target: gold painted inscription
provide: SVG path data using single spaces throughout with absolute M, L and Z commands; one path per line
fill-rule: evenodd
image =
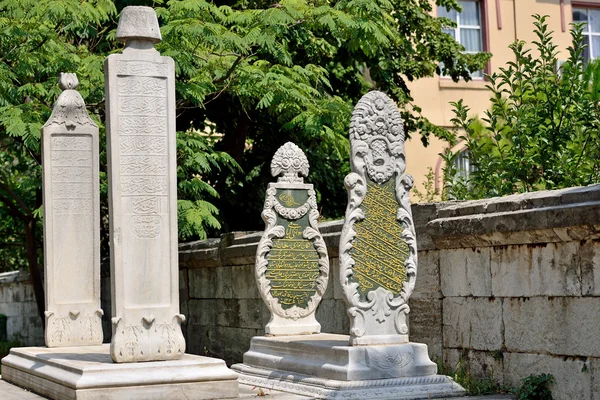
M 318 253 L 310 241 L 302 237 L 303 226 L 291 221 L 286 229 L 286 233 L 284 238 L 273 240 L 273 246 L 267 257 L 268 262 L 266 278 L 270 280 L 272 296 L 278 299 L 283 309 L 288 309 L 295 305 L 301 308 L 307 308 L 309 299 L 316 293 L 316 280 L 319 274 Z
M 366 195 L 361 205 L 366 219 L 355 223 L 356 238 L 353 243 L 352 257 L 355 261 L 353 269 L 355 281 L 359 282 L 359 291 L 364 295 L 371 290 L 381 286 L 397 296 L 401 291 L 403 283 L 407 280 L 405 262 L 409 254 L 409 248 L 405 241 L 401 239 L 402 227 L 396 218 L 398 205 L 395 196 L 395 179 L 391 179 L 381 185 L 369 181 Z

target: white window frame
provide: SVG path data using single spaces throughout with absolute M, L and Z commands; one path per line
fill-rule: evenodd
M 455 41 L 462 45 L 460 39 L 461 37 L 460 32 L 461 28 L 466 29 L 477 29 L 479 32 L 480 47 L 480 51 L 464 51 L 465 54 L 477 54 L 484 51 L 484 40 L 483 31 L 484 27 L 482 23 L 483 13 L 482 7 L 481 0 L 459 0 L 459 4 L 466 2 L 476 2 L 479 12 L 479 25 L 461 25 L 460 20 L 460 13 L 456 11 L 456 28 L 444 28 L 444 30 L 454 30 L 454 37 Z M 484 80 L 484 70 L 482 70 L 471 73 L 471 78 L 474 80 Z M 441 75 L 444 77 L 448 77 L 448 75 Z M 478 73 L 479 71 L 479 75 L 473 75 Z M 438 15 L 439 17 L 439 10 Z
M 461 178 L 461 177 L 467 181 L 469 180 L 471 175 L 475 168 L 471 163 L 470 157 L 470 153 L 468 148 L 463 148 L 457 155 L 453 162 L 453 166 L 456 171 L 455 179 Z
M 588 38 L 588 44 L 587 48 L 589 56 L 589 60 L 584 60 L 585 62 L 596 59 L 596 58 L 600 58 L 600 54 L 596 55 L 593 54 L 592 37 L 600 37 L 600 32 L 591 32 L 590 15 L 590 10 L 600 10 L 596 7 L 589 8 L 578 6 L 572 7 L 572 14 L 577 10 L 585 11 L 587 19 L 585 22 L 585 30 L 581 33 Z M 579 22 L 584 22 L 582 21 L 576 21 Z

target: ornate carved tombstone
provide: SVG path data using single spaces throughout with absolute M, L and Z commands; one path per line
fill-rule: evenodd
M 99 159 L 98 128 L 88 115 L 83 98 L 76 90 L 78 80 L 75 74 L 60 73 L 59 86 L 63 91 L 59 96 L 49 119 L 42 129 L 44 223 L 44 260 L 46 303 L 46 319 L 45 342 L 48 347 L 88 346 L 101 344 L 103 338 L 101 320 L 103 312 L 100 308 L 100 248 Z
M 394 103 L 381 92 L 370 92 L 360 100 L 353 113 L 350 132 L 352 172 L 344 180 L 350 196 L 340 240 L 340 277 L 351 321 L 351 335 L 327 334 L 252 337 L 249 351 L 244 354 L 243 363 L 231 366 L 239 373 L 239 383 L 270 388 L 323 399 L 342 398 L 397 399 L 445 398 L 464 394 L 464 389 L 447 376 L 437 375 L 437 365 L 429 359 L 427 345 L 408 341 L 406 318 L 408 311 L 407 301 L 415 285 L 417 252 L 409 199 L 413 179 L 405 173 L 404 132 L 399 113 Z M 303 212 L 304 197 L 287 193 L 288 187 L 280 181 L 269 186 L 263 216 L 268 226 L 258 247 L 257 276 L 263 297 L 271 291 L 266 303 L 287 299 L 271 288 L 280 286 L 305 290 L 305 286 L 294 283 L 289 286 L 284 282 L 297 282 L 281 272 L 294 271 L 291 261 L 297 256 L 288 250 L 297 246 L 284 235 L 299 235 L 290 226 L 301 223 L 297 219 Z M 269 263 L 284 258 L 285 270 Z M 291 169 L 293 157 L 282 157 Z M 284 239 L 293 246 L 280 246 L 277 241 Z M 296 162 L 296 171 L 301 171 L 302 162 Z M 282 178 L 295 175 L 285 171 Z M 292 209 L 296 214 L 289 219 Z M 274 175 L 281 171 L 275 168 Z
M 373 91 L 364 96 L 357 104 L 352 115 L 350 127 L 351 157 L 351 172 L 345 179 L 345 185 L 348 191 L 348 204 L 340 240 L 340 277 L 345 297 L 349 307 L 348 312 L 351 322 L 350 341 L 351 345 L 386 344 L 408 343 L 408 330 L 405 319 L 409 311 L 407 302 L 414 288 L 417 269 L 417 252 L 414 227 L 410 207 L 409 192 L 413 184 L 413 178 L 405 172 L 404 132 L 402 121 L 396 105 L 384 93 Z
M 179 359 L 184 355 L 185 344 L 180 325 L 185 319 L 179 312 L 178 277 L 176 170 L 175 115 L 175 87 L 174 64 L 171 58 L 162 56 L 153 48 L 161 39 L 157 18 L 153 9 L 148 7 L 127 7 L 122 11 L 117 30 L 117 38 L 126 43 L 123 53 L 110 55 L 105 62 L 109 180 L 111 267 L 113 309 L 111 355 L 115 362 L 124 362 Z
M 320 325 L 315 318 L 315 311 L 326 289 L 328 281 L 329 265 L 326 246 L 317 226 L 319 216 L 313 184 L 305 184 L 303 178 L 308 175 L 309 165 L 305 155 L 300 148 L 289 141 L 277 150 L 271 164 L 271 172 L 274 177 L 279 177 L 277 183 L 270 183 L 267 190 L 262 217 L 266 224 L 265 231 L 259 243 L 257 251 L 255 274 L 259 290 L 271 313 L 271 318 L 265 329 L 267 334 L 276 335 L 287 335 L 320 332 Z

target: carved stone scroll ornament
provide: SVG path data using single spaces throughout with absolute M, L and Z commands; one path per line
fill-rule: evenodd
M 309 166 L 306 157 L 300 148 L 289 141 L 278 149 L 272 161 L 271 167 L 272 175 L 278 176 L 278 182 L 269 184 L 262 214 L 266 227 L 257 249 L 255 275 L 259 290 L 271 313 L 271 318 L 265 329 L 266 333 L 270 335 L 316 333 L 320 332 L 320 324 L 316 321 L 314 313 L 327 287 L 329 270 L 327 248 L 317 226 L 319 216 L 313 184 L 304 184 L 303 177 L 308 175 Z
M 351 322 L 350 339 L 351 345 L 362 345 L 384 343 L 408 343 L 408 330 L 406 319 L 409 309 L 407 302 L 414 288 L 417 269 L 417 247 L 410 205 L 409 192 L 413 185 L 413 178 L 405 172 L 404 134 L 402 121 L 396 105 L 384 93 L 373 91 L 364 96 L 357 104 L 353 112 L 350 127 L 351 155 L 351 173 L 344 178 L 348 194 L 348 201 L 343 228 L 340 239 L 340 277 Z

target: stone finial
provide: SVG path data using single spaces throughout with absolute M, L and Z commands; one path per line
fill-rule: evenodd
M 133 40 L 149 41 L 153 43 L 158 43 L 162 40 L 159 26 L 157 16 L 153 8 L 142 6 L 126 6 L 121 12 L 117 29 L 116 37 L 121 41 L 126 42 Z
M 63 90 L 73 90 L 77 88 L 79 83 L 78 80 L 77 75 L 74 73 L 60 73 L 59 81 L 58 86 Z
M 51 115 L 43 127 L 47 127 L 53 125 L 59 125 L 63 124 L 68 129 L 73 129 L 77 126 L 88 126 L 97 127 L 87 112 L 85 103 L 81 95 L 75 90 L 79 83 L 76 73 L 60 73 L 58 86 L 64 91 L 59 96 L 52 111 Z
M 276 151 L 271 163 L 271 172 L 273 177 L 278 177 L 278 182 L 300 183 L 304 182 L 303 177 L 307 177 L 309 170 L 309 163 L 303 151 L 298 146 L 291 142 L 287 142 Z

